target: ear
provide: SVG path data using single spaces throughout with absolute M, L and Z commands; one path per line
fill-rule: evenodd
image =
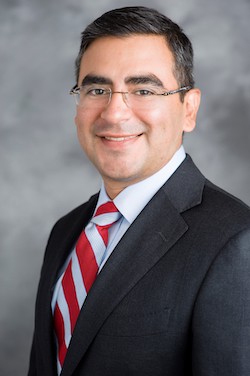
M 199 89 L 197 88 L 193 88 L 185 94 L 184 101 L 185 113 L 185 117 L 183 131 L 186 132 L 190 132 L 195 128 L 197 115 L 200 103 L 201 93 Z

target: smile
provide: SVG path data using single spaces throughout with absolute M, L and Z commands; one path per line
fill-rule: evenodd
M 132 136 L 116 137 L 105 136 L 104 138 L 107 140 L 112 141 L 120 142 L 130 140 L 135 138 L 141 135 L 132 135 Z

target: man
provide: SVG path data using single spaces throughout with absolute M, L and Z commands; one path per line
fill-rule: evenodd
M 48 242 L 37 295 L 34 339 L 31 354 L 29 376 L 75 375 L 108 376 L 114 375 L 187 376 L 250 376 L 250 366 L 250 213 L 249 208 L 205 179 L 185 152 L 182 143 L 183 133 L 194 130 L 201 92 L 194 87 L 192 44 L 178 25 L 156 11 L 143 7 L 128 7 L 108 12 L 87 27 L 83 33 L 80 51 L 76 63 L 76 85 L 71 91 L 77 102 L 75 122 L 80 145 L 101 174 L 103 182 L 100 192 L 61 219 L 54 227 Z

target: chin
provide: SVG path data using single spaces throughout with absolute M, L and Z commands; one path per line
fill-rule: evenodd
M 126 175 L 122 169 L 119 171 L 110 173 L 106 173 L 102 174 L 103 177 L 110 181 L 117 182 L 131 182 L 131 184 L 139 180 L 137 174 L 127 173 Z M 121 172 L 122 170 L 122 174 Z

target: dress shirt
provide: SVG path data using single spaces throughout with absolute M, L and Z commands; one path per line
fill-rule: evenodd
M 170 177 L 180 165 L 186 157 L 185 151 L 183 146 L 181 146 L 168 163 L 162 168 L 154 174 L 147 178 L 135 184 L 129 186 L 117 195 L 113 201 L 119 211 L 122 215 L 121 219 L 111 226 L 109 230 L 109 241 L 101 263 L 99 268 L 99 272 L 126 231 L 143 209 L 151 199 Z M 102 184 L 99 197 L 95 211 L 96 211 L 99 206 L 110 200 L 107 194 L 103 182 Z

